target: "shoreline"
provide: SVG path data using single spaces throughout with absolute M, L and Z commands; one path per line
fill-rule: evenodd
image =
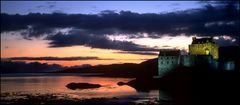
M 40 94 L 42 93 L 30 94 L 12 93 L 1 93 L 1 100 L 0 104 L 3 105 L 159 105 L 160 103 L 160 101 L 159 100 L 155 98 L 143 99 L 141 101 L 141 98 L 131 98 L 131 99 L 120 97 L 107 97 L 89 98 L 77 98 L 71 97 L 66 94 L 53 94 L 55 93 L 47 94 Z M 12 94 L 12 96 L 8 96 L 11 94 Z M 10 98 L 7 97 L 12 97 L 12 99 Z

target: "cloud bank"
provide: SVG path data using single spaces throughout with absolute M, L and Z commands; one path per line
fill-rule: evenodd
M 25 15 L 11 15 L 3 13 L 1 15 L 1 32 L 17 31 L 26 30 L 21 33 L 26 39 L 30 39 L 33 37 L 40 37 L 44 35 L 48 35 L 43 39 L 50 40 L 49 47 L 62 47 L 75 46 L 79 45 L 86 46 L 93 48 L 109 49 L 113 49 L 125 51 L 157 51 L 157 49 L 146 46 L 136 44 L 132 42 L 115 40 L 112 40 L 107 37 L 107 35 L 117 35 L 122 34 L 127 35 L 131 38 L 139 38 L 146 37 L 140 34 L 143 33 L 147 33 L 149 38 L 159 38 L 164 35 L 177 36 L 181 34 L 187 35 L 208 36 L 218 36 L 225 35 L 233 37 L 239 40 L 240 31 L 239 30 L 239 25 L 240 21 L 239 10 L 234 3 L 222 2 L 221 5 L 216 6 L 208 5 L 202 8 L 189 10 L 166 13 L 163 14 L 147 13 L 144 14 L 134 13 L 130 11 L 122 11 L 118 13 L 110 10 L 104 11 L 99 14 L 72 14 L 56 13 L 48 14 L 32 13 Z M 58 29 L 62 29 L 65 28 L 70 28 L 68 32 L 64 33 L 56 30 Z M 240 41 L 235 41 L 236 44 Z
M 52 60 L 63 61 L 67 61 L 82 60 L 112 60 L 114 59 L 109 59 L 96 57 L 92 56 L 88 56 L 84 57 L 16 57 L 8 58 L 6 59 L 15 60 Z
M 23 62 L 15 62 L 3 60 L 1 58 L 1 74 L 4 73 L 37 73 L 48 72 L 55 71 L 63 69 L 64 68 L 60 65 L 56 64 L 49 64 L 45 63 L 33 62 L 29 63 Z

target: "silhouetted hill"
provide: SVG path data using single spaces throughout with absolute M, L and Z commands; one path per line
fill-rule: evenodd
M 29 63 L 17 61 L 14 62 L 10 61 L 1 60 L 1 66 L 0 64 L 1 70 L 1 74 L 10 73 L 37 73 L 50 72 L 62 69 L 63 67 L 61 65 L 55 64 L 49 64 L 45 63 L 33 62 Z
M 157 58 L 153 59 L 152 59 L 139 63 L 141 64 L 128 63 L 120 64 L 102 65 L 95 66 L 82 68 L 70 68 L 60 71 L 57 72 L 60 73 L 100 73 L 104 74 L 101 76 L 105 76 L 122 77 L 150 77 L 154 76 L 157 72 Z

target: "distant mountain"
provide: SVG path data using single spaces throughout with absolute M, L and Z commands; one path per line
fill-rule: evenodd
M 15 62 L 7 60 L 2 60 L 1 58 L 1 74 L 8 73 L 36 73 L 51 72 L 62 69 L 63 67 L 61 65 L 55 64 L 49 64 L 45 63 L 33 62 L 29 63 L 18 61 Z
M 82 68 L 71 68 L 65 69 L 61 71 L 58 71 L 58 73 L 102 73 L 104 77 L 105 76 L 122 77 L 151 77 L 157 74 L 157 70 L 158 70 L 157 66 L 158 62 L 157 63 L 157 58 L 153 59 L 152 59 L 139 63 L 140 64 L 128 63 L 120 64 L 102 65 L 94 66 Z
M 65 68 L 59 65 L 55 64 L 50 64 L 34 62 L 30 63 L 22 62 L 16 62 L 4 60 L 1 60 L 1 74 L 8 73 L 42 73 L 47 72 L 47 73 L 51 72 L 58 73 L 99 73 L 103 74 L 102 76 L 122 77 L 151 77 L 157 74 L 157 58 L 154 59 L 152 59 L 139 63 L 140 64 L 131 63 L 115 64 L 107 65 L 89 66 L 91 65 L 83 66 L 76 66 L 69 68 Z

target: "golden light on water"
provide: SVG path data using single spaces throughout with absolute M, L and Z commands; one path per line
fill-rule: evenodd
M 11 82 L 7 84 L 2 83 L 1 87 L 1 91 L 6 92 L 16 92 L 21 91 L 22 93 L 26 92 L 30 92 L 33 94 L 39 94 L 37 93 L 46 94 L 44 93 L 51 94 L 65 94 L 73 98 L 90 98 L 95 97 L 93 98 L 99 97 L 103 97 L 122 96 L 132 94 L 132 95 L 137 94 L 136 90 L 133 88 L 129 86 L 119 86 L 118 87 L 117 82 L 123 81 L 121 82 L 127 82 L 133 79 L 129 78 L 116 78 L 98 77 L 94 77 L 74 76 L 30 76 L 28 77 L 7 77 L 3 78 L 2 82 L 11 81 L 18 81 L 15 83 L 16 82 Z M 82 89 L 72 90 L 67 88 L 66 86 L 68 83 L 75 82 L 86 82 L 94 84 L 100 84 L 101 86 L 100 88 L 92 89 Z

